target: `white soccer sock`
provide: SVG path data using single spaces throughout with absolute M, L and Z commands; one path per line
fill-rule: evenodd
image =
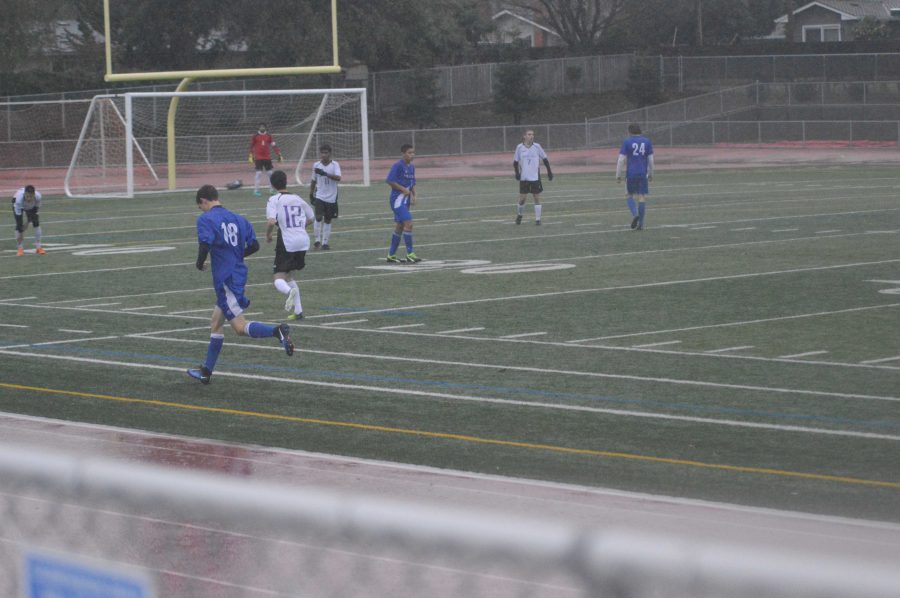
M 267 190 L 271 190 L 271 176 L 273 172 L 273 170 L 269 170 L 265 172 L 267 173 L 266 174 Z
M 16 239 L 18 249 L 23 247 L 24 235 L 23 233 L 16 231 Z
M 255 176 L 254 190 L 257 191 L 259 190 L 259 186 L 262 174 L 262 171 L 257 170 Z
M 315 220 L 313 225 L 314 231 L 315 241 L 319 242 L 321 239 L 322 222 Z
M 523 216 L 524 208 L 524 204 L 517 204 L 517 215 L 521 216 L 522 214 Z
M 331 227 L 331 223 L 324 223 L 322 226 L 322 244 L 328 244 L 330 236 Z
M 540 221 L 541 220 L 542 210 L 542 205 L 537 203 L 534 207 L 536 221 Z
M 40 226 L 34 228 L 35 247 L 40 248 L 41 246 L 42 230 Z
M 274 280 L 274 285 L 277 290 L 282 293 L 286 295 L 290 293 L 290 287 L 289 283 L 285 280 L 279 278 Z
M 292 280 L 289 284 L 290 284 L 290 288 L 296 288 L 298 291 L 294 303 L 294 313 L 298 314 L 302 313 L 301 296 L 297 282 Z

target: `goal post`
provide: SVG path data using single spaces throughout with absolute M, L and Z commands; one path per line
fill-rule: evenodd
M 320 145 L 329 144 L 342 169 L 342 185 L 370 185 L 370 164 L 366 90 L 362 88 L 223 91 L 143 92 L 97 96 L 88 112 L 66 176 L 66 194 L 71 197 L 113 196 L 132 197 L 138 193 L 194 189 L 207 182 L 220 187 L 236 179 L 251 185 L 255 175 L 254 166 L 247 161 L 251 138 L 259 124 L 265 123 L 284 157 L 284 164 L 274 163 L 274 168 L 293 173 L 296 184 L 307 184 Z M 179 100 L 174 119 L 167 114 L 173 97 Z

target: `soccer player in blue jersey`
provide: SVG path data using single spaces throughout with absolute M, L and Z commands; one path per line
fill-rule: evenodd
M 412 233 L 413 223 L 409 207 L 416 205 L 416 189 L 415 168 L 412 162 L 415 156 L 414 146 L 404 143 L 401 147 L 402 158 L 393 165 L 386 178 L 386 183 L 391 187 L 390 200 L 390 205 L 394 215 L 395 227 L 391 240 L 387 262 L 394 263 L 402 263 L 396 254 L 402 236 L 406 249 L 406 261 L 413 263 L 423 261 L 413 252 L 413 240 Z
M 216 295 L 216 302 L 211 321 L 211 332 L 206 359 L 202 367 L 187 369 L 187 374 L 205 384 L 209 382 L 224 341 L 223 326 L 226 319 L 237 334 L 255 338 L 276 337 L 289 357 L 294 353 L 294 346 L 289 334 L 291 328 L 285 323 L 274 326 L 246 320 L 242 314 L 251 301 L 243 295 L 247 277 L 247 268 L 243 259 L 259 250 L 259 244 L 252 226 L 245 218 L 226 209 L 220 204 L 217 189 L 211 185 L 204 185 L 196 193 L 196 202 L 202 213 L 197 220 L 197 230 L 199 247 L 196 265 L 198 270 L 206 270 L 206 258 L 211 255 L 213 285 Z
M 627 203 L 633 217 L 631 224 L 632 229 L 643 230 L 644 226 L 645 206 L 645 200 L 649 191 L 648 184 L 652 179 L 654 166 L 653 147 L 651 142 L 647 137 L 642 135 L 640 126 L 636 124 L 630 124 L 628 128 L 629 137 L 625 138 L 621 146 L 616 169 L 616 181 L 621 184 L 622 176 L 622 169 L 627 163 L 626 172 L 626 197 Z

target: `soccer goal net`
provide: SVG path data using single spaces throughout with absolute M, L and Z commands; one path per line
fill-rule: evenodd
M 273 168 L 286 171 L 296 184 L 308 184 L 321 145 L 331 145 L 333 159 L 341 164 L 343 185 L 369 185 L 369 154 L 365 89 L 315 89 L 304 90 L 209 91 L 203 92 L 147 92 L 95 96 L 88 111 L 65 178 L 65 193 L 71 197 L 131 197 L 138 193 L 193 189 L 208 183 L 221 187 L 238 180 L 252 187 L 256 166 L 248 161 L 251 139 L 261 124 L 265 124 L 285 160 L 279 164 L 276 152 L 272 152 Z

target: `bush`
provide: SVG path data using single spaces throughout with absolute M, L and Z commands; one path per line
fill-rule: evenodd
M 658 69 L 647 60 L 636 60 L 629 69 L 626 91 L 626 97 L 639 106 L 650 105 L 660 103 L 663 97 Z

